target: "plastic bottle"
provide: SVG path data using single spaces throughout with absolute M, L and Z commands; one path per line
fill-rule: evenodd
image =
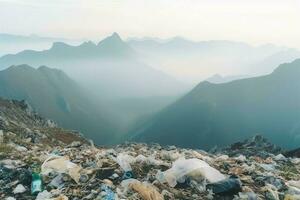
M 31 194 L 33 195 L 37 195 L 38 193 L 43 191 L 42 184 L 42 178 L 37 167 L 34 167 L 33 170 L 32 174 L 31 189 Z

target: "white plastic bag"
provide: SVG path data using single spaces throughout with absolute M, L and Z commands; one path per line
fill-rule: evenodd
M 125 153 L 121 153 L 117 156 L 116 161 L 120 166 L 123 170 L 125 172 L 132 171 L 131 164 L 131 163 L 135 162 L 135 158 Z
M 171 187 L 175 187 L 177 183 L 177 182 L 182 183 L 184 182 L 187 176 L 193 178 L 193 179 L 204 178 L 209 182 L 212 183 L 220 181 L 225 179 L 226 177 L 217 170 L 214 168 L 210 166 L 204 161 L 195 158 L 193 159 L 179 159 L 174 162 L 172 168 L 164 172 L 158 172 L 157 177 L 158 180 L 162 183 L 168 183 Z
M 80 176 L 80 172 L 82 168 L 74 163 L 70 162 L 68 158 L 60 156 L 54 155 L 50 155 L 44 162 L 41 167 L 41 173 L 44 174 L 48 174 L 53 171 L 60 173 L 64 173 L 69 174 L 72 179 L 77 183 L 79 183 Z

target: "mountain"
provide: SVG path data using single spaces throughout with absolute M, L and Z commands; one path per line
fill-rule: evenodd
M 81 41 L 77 40 L 74 40 L 62 38 L 42 37 L 35 35 L 25 36 L 21 35 L 17 35 L 2 33 L 0 33 L 0 56 L 7 54 L 17 53 L 26 49 L 42 50 L 51 47 L 52 43 L 54 42 L 61 41 L 72 44 L 77 44 Z
M 63 72 L 59 70 L 50 68 L 43 66 L 35 69 L 27 65 L 20 65 L 18 66 L 12 66 L 0 72 L 0 96 L 2 97 L 19 100 L 24 100 L 30 104 L 36 112 L 47 118 L 51 119 L 66 128 L 78 130 L 85 134 L 86 137 L 94 139 L 97 143 L 101 144 L 113 142 L 115 129 L 111 122 L 110 117 L 112 118 L 107 110 L 88 93 L 81 88 L 78 84 L 71 79 Z
M 202 82 L 186 95 L 182 98 L 159 113 L 146 123 L 136 129 L 132 136 L 135 141 L 158 142 L 164 144 L 173 144 L 187 147 L 204 148 L 209 149 L 216 145 L 223 146 L 259 133 L 268 138 L 276 144 L 283 147 L 292 148 L 298 147 L 300 140 L 300 82 L 299 78 L 300 72 L 300 59 L 293 62 L 281 65 L 269 75 L 233 81 L 228 83 L 220 84 L 214 84 L 207 82 Z
M 138 53 L 130 47 L 127 43 L 123 41 L 117 33 L 115 33 L 96 44 L 89 42 L 85 42 L 78 46 L 73 46 L 60 42 L 56 42 L 49 50 L 39 51 L 28 50 L 15 54 L 6 55 L 0 58 L 0 68 L 5 68 L 11 65 L 26 64 L 36 67 L 43 65 L 63 69 L 69 75 L 78 82 L 96 93 L 106 97 L 127 97 L 125 98 L 152 96 L 166 96 L 177 95 L 185 91 L 186 86 L 172 77 L 160 71 L 155 69 L 140 61 L 138 57 Z
M 246 43 L 240 42 L 216 40 L 195 42 L 180 37 L 177 37 L 165 40 L 160 40 L 148 38 L 144 39 L 132 39 L 127 42 L 134 49 L 141 54 L 142 59 L 147 63 L 158 68 L 180 80 L 196 83 L 200 80 L 204 80 L 212 74 L 227 74 L 231 76 L 237 74 L 244 74 L 248 76 L 255 76 L 269 74 L 280 64 L 286 62 L 290 62 L 300 57 L 300 51 L 295 49 L 268 44 L 259 46 L 252 46 Z
M 225 83 L 230 82 L 236 80 L 247 78 L 249 78 L 249 77 L 241 75 L 231 76 L 224 76 L 217 74 L 216 74 L 212 76 L 205 80 L 211 83 L 219 84 L 220 83 Z

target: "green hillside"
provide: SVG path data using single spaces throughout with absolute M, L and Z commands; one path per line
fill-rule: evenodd
M 221 84 L 214 84 L 206 82 L 202 82 L 189 93 L 178 101 L 165 109 L 148 122 L 139 127 L 133 133 L 133 140 L 152 142 L 157 142 L 165 144 L 173 144 L 187 147 L 206 148 L 210 148 L 216 145 L 220 146 L 241 140 L 255 134 L 259 133 L 271 139 L 273 143 L 290 148 L 299 146 L 300 140 L 300 60 L 293 61 L 295 62 L 280 65 L 272 74 L 265 76 L 234 81 L 229 83 Z
M 79 130 L 88 137 L 93 139 L 100 144 L 111 143 L 114 139 L 115 129 L 110 119 L 112 117 L 101 104 L 92 98 L 88 93 L 81 89 L 79 85 L 68 77 L 65 73 L 59 70 L 53 69 L 43 66 L 35 69 L 27 65 L 21 65 L 17 66 L 12 66 L 7 69 L 0 72 L 0 96 L 13 99 L 21 100 L 25 100 L 32 106 L 34 110 L 46 117 L 52 119 L 65 128 Z

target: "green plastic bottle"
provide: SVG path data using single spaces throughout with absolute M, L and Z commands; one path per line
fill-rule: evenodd
M 38 169 L 34 167 L 33 170 L 32 174 L 31 189 L 31 193 L 32 195 L 36 195 L 40 192 L 42 192 L 42 178 L 40 174 Z

